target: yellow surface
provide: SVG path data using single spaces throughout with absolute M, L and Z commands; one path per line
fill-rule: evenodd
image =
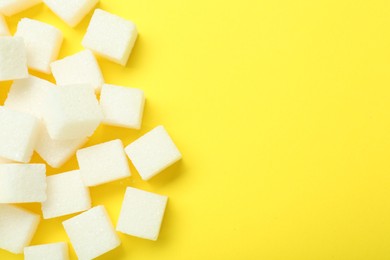
M 106 82 L 145 89 L 147 100 L 142 131 L 127 130 L 101 126 L 88 145 L 120 137 L 126 145 L 158 124 L 165 125 L 184 156 L 184 160 L 147 183 L 141 181 L 134 168 L 132 179 L 92 189 L 93 205 L 104 204 L 115 224 L 126 184 L 170 196 L 159 240 L 155 242 L 120 235 L 123 245 L 100 259 L 239 259 L 296 260 L 313 259 L 368 260 L 390 258 L 390 38 L 390 5 L 388 0 L 327 0 L 219 1 L 147 0 L 133 1 L 105 0 L 100 3 L 101 8 L 132 20 L 139 26 L 140 35 L 126 69 L 105 60 L 99 60 Z M 52 23 L 60 28 L 66 36 L 61 58 L 82 49 L 80 43 L 90 16 L 74 30 L 66 26 L 44 6 L 40 5 L 19 15 L 7 19 L 13 33 L 18 19 L 25 16 Z M 36 244 L 67 240 L 61 224 L 66 217 L 42 222 L 32 243 Z M 50 174 L 77 168 L 74 158 L 60 170 L 49 169 Z M 1 83 L 0 98 L 3 102 L 10 83 Z M 0 259 L 18 259 L 22 258 L 0 250 Z M 39 207 L 29 205 L 30 209 L 39 212 Z M 42 162 L 36 155 L 33 162 Z

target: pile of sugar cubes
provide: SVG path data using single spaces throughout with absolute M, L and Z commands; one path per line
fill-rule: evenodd
M 57 61 L 63 38 L 61 31 L 51 25 L 24 17 L 19 21 L 16 33 L 11 37 L 3 15 L 10 16 L 40 3 L 40 0 L 1 0 L 0 5 L 0 81 L 13 81 L 4 106 L 0 106 L 0 248 L 16 254 L 24 253 L 25 259 L 69 259 L 68 246 L 66 242 L 29 246 L 40 221 L 40 216 L 13 204 L 24 203 L 41 203 L 43 220 L 76 213 L 80 213 L 64 221 L 63 226 L 79 259 L 93 259 L 119 246 L 121 242 L 115 231 L 145 239 L 157 240 L 168 197 L 127 186 L 116 228 L 112 223 L 103 205 L 92 207 L 89 188 L 131 176 L 128 157 L 144 181 L 148 180 L 182 158 L 181 154 L 163 126 L 158 126 L 125 147 L 120 139 L 82 148 L 100 124 L 140 130 L 145 99 L 143 91 L 135 88 L 105 84 L 95 54 L 124 66 L 127 62 L 137 37 L 137 30 L 134 23 L 100 9 L 95 9 L 82 43 L 86 49 Z M 71 27 L 76 26 L 96 5 L 99 0 L 43 0 L 50 10 Z M 59 168 L 75 154 L 80 168 L 46 177 L 46 164 L 31 164 L 30 160 L 34 151 L 51 167 Z M 55 76 L 55 84 L 29 74 L 29 69 Z M 96 93 L 100 93 L 100 100 L 97 99 Z

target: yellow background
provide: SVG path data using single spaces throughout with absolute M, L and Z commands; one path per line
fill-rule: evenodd
M 134 168 L 132 179 L 108 184 L 91 190 L 94 205 L 105 204 L 112 219 L 116 223 L 125 186 L 130 185 L 169 196 L 169 202 L 159 239 L 156 243 L 120 234 L 123 245 L 100 259 L 298 259 L 352 259 L 390 259 L 390 51 L 390 5 L 388 0 L 300 0 L 194 1 L 172 0 L 142 0 L 136 1 L 102 0 L 99 7 L 134 21 L 138 26 L 140 34 L 128 64 L 125 68 L 102 59 L 98 59 L 107 83 L 143 88 L 147 97 L 142 131 L 127 130 L 105 126 L 100 127 L 88 145 L 120 137 L 126 145 L 157 125 L 164 125 L 183 154 L 184 159 L 148 183 L 141 181 Z M 61 29 L 66 37 L 60 56 L 64 57 L 82 49 L 80 43 L 91 15 L 74 29 L 68 27 L 42 4 L 7 20 L 13 33 L 19 19 L 25 16 L 51 23 Z M 42 222 L 31 244 L 68 240 L 60 224 L 66 217 Z M 75 169 L 78 164 L 74 158 L 61 169 L 49 169 L 50 174 Z M 0 105 L 4 100 L 10 83 L 1 83 Z M 0 251 L 0 259 L 21 259 L 5 251 Z M 39 205 L 26 205 L 30 209 L 39 212 Z M 42 162 L 36 155 L 33 162 Z

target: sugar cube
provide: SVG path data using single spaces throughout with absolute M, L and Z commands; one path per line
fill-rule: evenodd
M 0 13 L 1 13 L 7 16 L 11 16 L 15 14 L 25 10 L 29 8 L 42 2 L 42 0 L 1 0 L 0 3 Z
M 104 117 L 103 122 L 104 124 L 136 129 L 140 129 L 141 125 L 144 106 L 145 101 L 144 92 L 140 89 L 104 84 L 101 91 L 100 100 L 100 105 L 102 109 Z
M 4 204 L 0 204 L 0 248 L 4 249 L 13 253 L 18 254 L 22 253 L 24 248 L 29 245 L 36 230 L 38 226 L 40 219 L 39 215 L 37 215 L 26 210 L 12 205 Z
M 129 235 L 151 240 L 157 240 L 159 233 L 165 210 L 168 198 L 168 197 L 145 191 L 130 187 L 129 186 L 126 190 L 116 230 Z
M 29 76 L 28 78 L 15 80 L 12 85 L 4 104 L 4 107 L 18 111 L 31 114 L 36 117 L 41 119 L 43 115 L 43 103 L 46 98 L 46 94 L 51 88 L 55 88 L 55 85 L 47 81 L 34 76 Z
M 75 54 L 54 62 L 51 65 L 51 69 L 54 77 L 56 81 L 57 85 L 87 84 L 97 91 L 99 91 L 104 81 L 103 78 L 102 73 L 96 59 L 91 51 L 85 50 Z
M 48 24 L 35 20 L 27 18 L 23 18 L 18 24 L 17 29 L 15 35 L 23 38 L 26 46 L 27 52 L 27 63 L 28 67 L 47 74 L 51 72 L 50 68 L 50 64 L 57 59 L 63 39 L 61 31 L 54 27 Z
M 0 124 L 1 128 L 0 135 L 0 156 L 14 161 L 21 162 L 29 162 L 33 153 L 34 148 L 36 143 L 39 132 L 39 123 L 38 119 L 31 115 L 8 109 L 0 106 Z
M 92 17 L 86 33 L 82 41 L 83 46 L 90 49 L 99 55 L 121 65 L 125 66 L 135 43 L 137 36 L 137 30 L 135 24 L 118 16 L 102 10 L 100 9 L 96 9 Z
M 134 165 L 143 180 L 148 180 L 157 174 L 177 161 L 181 159 L 181 154 L 175 145 L 163 126 L 158 126 L 135 141 L 127 146 L 125 150 L 128 156 Z
M 0 13 L 0 36 L 9 36 L 10 34 L 7 24 L 3 16 Z
M 87 187 L 84 184 L 78 170 L 66 172 L 65 173 L 57 174 L 47 177 L 47 200 L 42 203 L 42 211 L 44 219 L 48 219 L 66 215 L 83 211 L 87 210 L 91 208 L 91 201 L 89 191 Z
M 89 210 L 63 222 L 63 225 L 68 236 L 79 259 L 92 259 L 112 250 L 120 245 L 120 241 L 118 236 L 104 207 L 102 206 L 97 206 Z
M 27 59 L 26 47 L 22 38 L 20 37 L 1 36 L 0 39 L 0 81 L 14 80 L 15 79 L 25 78 L 28 76 Z
M 12 160 L 10 160 L 0 157 L 0 164 L 3 164 L 12 163 Z
M 64 242 L 58 242 L 60 243 L 55 243 L 45 244 L 30 246 L 24 248 L 24 259 L 27 260 L 69 260 L 68 245 Z
M 130 172 L 122 141 L 118 139 L 92 146 L 78 150 L 76 154 L 80 169 L 80 172 L 85 184 L 88 186 L 95 186 L 130 176 Z
M 46 169 L 45 164 L 0 164 L 0 203 L 20 203 L 41 202 L 46 200 Z
M 51 89 L 47 94 L 47 99 L 44 106 L 45 107 L 44 120 L 49 134 L 52 139 L 66 140 L 83 138 L 91 136 L 100 123 L 103 116 L 97 100 L 93 90 L 89 85 L 71 85 L 67 86 L 61 87 Z
M 65 22 L 72 27 L 76 26 L 94 7 L 100 0 L 65 0 L 67 1 L 61 0 L 43 0 L 44 3 L 58 16 Z
M 42 125 L 38 139 L 35 149 L 37 153 L 41 156 L 41 158 L 45 160 L 47 164 L 54 168 L 59 168 L 70 159 L 70 157 L 74 155 L 78 149 L 82 147 L 88 140 L 88 138 L 84 138 L 65 140 L 56 140 L 51 138 L 47 131 L 46 126 Z

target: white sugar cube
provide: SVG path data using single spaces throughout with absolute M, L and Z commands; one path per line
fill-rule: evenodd
M 29 76 L 28 78 L 16 80 L 14 81 L 8 94 L 8 96 L 4 104 L 4 107 L 18 111 L 31 114 L 40 119 L 42 118 L 43 114 L 43 103 L 46 98 L 46 94 L 51 88 L 55 88 L 55 85 L 45 80 L 38 78 L 34 76 Z
M 78 170 L 58 174 L 47 177 L 47 200 L 42 203 L 42 211 L 44 219 L 48 219 L 66 215 L 83 211 L 87 210 L 91 208 L 91 201 L 89 191 L 87 187 L 84 184 Z
M 143 180 L 148 180 L 157 174 L 177 161 L 181 159 L 181 154 L 166 131 L 163 126 L 158 126 L 135 141 L 127 146 L 125 150 L 128 156 L 134 165 Z
M 18 24 L 17 29 L 15 35 L 23 38 L 26 46 L 27 52 L 27 64 L 29 68 L 45 73 L 51 73 L 50 64 L 57 59 L 61 46 L 63 38 L 61 31 L 56 28 L 55 27 L 45 23 L 27 18 L 23 18 Z
M 47 98 L 45 106 L 44 120 L 49 134 L 52 139 L 68 140 L 88 137 L 92 135 L 100 123 L 103 116 L 94 92 L 92 88 L 87 85 L 71 85 L 64 87 L 52 88 L 47 94 Z
M 42 202 L 46 200 L 46 169 L 45 164 L 0 164 L 0 203 L 19 203 Z
M 91 51 L 85 50 L 75 54 L 56 61 L 51 64 L 51 69 L 54 77 L 56 81 L 57 85 L 87 84 L 97 91 L 99 91 L 104 81 L 103 78 L 102 73 L 96 59 Z
M 51 138 L 47 131 L 46 127 L 42 124 L 38 140 L 35 149 L 37 153 L 41 156 L 41 158 L 45 160 L 47 164 L 54 168 L 59 168 L 70 159 L 70 157 L 74 155 L 78 149 L 82 147 L 88 140 L 88 138 L 84 138 L 65 140 L 56 140 Z
M 32 76 L 25 79 L 15 80 L 9 92 L 6 100 L 4 106 L 11 109 L 31 114 L 40 119 L 43 117 L 44 110 L 43 108 L 46 98 L 46 94 L 53 88 L 57 88 L 54 84 L 36 77 Z M 40 156 L 52 167 L 57 168 L 63 165 L 87 140 L 87 138 L 83 138 L 68 140 L 55 140 L 51 138 L 47 132 L 46 127 L 42 123 L 41 125 L 35 149 Z
M 4 81 L 17 79 L 24 78 L 28 77 L 27 58 L 27 54 L 25 45 L 23 39 L 19 37 L 2 36 L 0 39 L 0 81 Z
M 24 249 L 24 259 L 27 260 L 69 260 L 68 245 L 64 242 L 60 242 L 58 243 L 54 243 L 37 245 L 26 247 Z
M 1 0 L 0 3 L 0 13 L 4 14 L 5 15 L 10 16 L 23 11 L 29 8 L 42 2 L 42 0 Z
M 58 16 L 65 22 L 70 26 L 74 27 L 90 12 L 99 1 L 100 0 L 65 0 L 67 1 L 61 0 L 43 0 L 44 3 Z
M 121 140 L 115 140 L 103 143 L 78 150 L 76 154 L 78 162 L 80 168 L 80 172 L 85 184 L 88 186 L 95 186 L 130 176 L 130 170 Z
M 159 233 L 165 210 L 168 198 L 168 197 L 130 187 L 128 187 L 125 194 L 116 230 L 129 235 L 151 240 L 157 240 Z
M 10 34 L 7 24 L 3 16 L 0 13 L 0 36 L 9 36 Z
M 10 160 L 0 157 L 0 164 L 14 163 L 11 161 L 13 160 Z
M 112 250 L 120 245 L 120 241 L 118 236 L 104 207 L 102 206 L 97 206 L 83 213 L 63 222 L 63 225 L 68 236 L 79 259 L 92 259 Z
M 121 65 L 125 66 L 135 43 L 137 36 L 137 30 L 134 23 L 100 9 L 96 9 L 92 17 L 86 33 L 82 41 L 83 46 L 90 49 L 99 55 Z
M 18 254 L 22 253 L 24 248 L 29 245 L 36 230 L 38 226 L 40 219 L 39 215 L 37 215 L 26 210 L 15 206 L 4 204 L 0 204 L 0 248 L 4 249 L 13 253 Z
M 0 156 L 14 161 L 21 162 L 29 162 L 33 153 L 34 148 L 38 137 L 39 131 L 39 123 L 38 119 L 31 115 L 11 110 L 0 106 L 0 152 Z
M 103 121 L 104 124 L 136 129 L 140 129 L 141 125 L 144 106 L 145 100 L 143 91 L 139 89 L 104 84 L 101 91 L 100 100 L 100 104 L 104 116 Z

